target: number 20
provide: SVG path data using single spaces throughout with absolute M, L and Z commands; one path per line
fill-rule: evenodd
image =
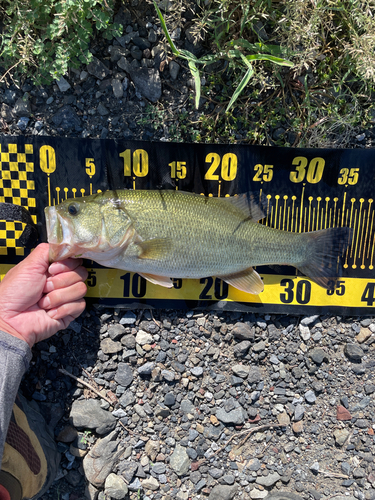
M 217 170 L 221 162 L 221 178 L 225 181 L 231 181 L 235 179 L 237 174 L 237 157 L 235 154 L 231 153 L 224 154 L 222 158 L 216 153 L 209 153 L 206 157 L 205 162 L 211 164 L 208 170 L 205 175 L 204 180 L 212 180 L 219 181 L 219 174 L 216 174 L 216 170 Z

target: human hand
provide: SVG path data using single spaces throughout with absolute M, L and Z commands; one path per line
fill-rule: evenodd
M 49 244 L 42 243 L 21 262 L 7 273 L 0 284 L 0 329 L 25 341 L 32 347 L 35 343 L 50 337 L 58 331 L 67 327 L 71 321 L 79 316 L 85 308 L 85 302 L 83 298 L 87 290 L 84 282 L 88 274 L 80 259 L 67 259 L 63 261 L 49 264 Z

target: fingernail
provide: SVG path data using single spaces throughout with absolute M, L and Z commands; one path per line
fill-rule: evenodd
M 52 309 L 48 311 L 47 312 L 47 313 L 51 319 L 54 319 L 57 315 L 57 309 Z
M 52 281 L 52 280 L 47 279 L 44 290 L 45 293 L 48 293 L 54 290 L 54 285 Z
M 41 299 L 42 305 L 41 307 L 44 309 L 48 309 L 50 307 L 51 303 L 50 298 L 49 299 L 48 295 L 46 295 Z
M 60 264 L 54 262 L 49 266 L 48 271 L 50 275 L 54 275 L 54 274 L 58 273 L 59 268 Z

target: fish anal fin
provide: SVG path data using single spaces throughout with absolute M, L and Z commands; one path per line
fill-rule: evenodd
M 169 277 L 161 276 L 145 273 L 137 273 L 139 274 L 147 280 L 154 284 L 156 284 L 162 286 L 166 288 L 170 288 L 173 287 L 173 283 Z
M 264 289 L 264 285 L 262 280 L 257 272 L 251 267 L 247 269 L 238 273 L 218 277 L 232 286 L 244 292 L 253 294 L 257 295 L 261 293 Z
M 138 258 L 143 259 L 157 260 L 166 258 L 171 249 L 172 243 L 170 239 L 166 238 L 156 238 L 154 239 L 137 242 L 137 246 L 141 249 Z

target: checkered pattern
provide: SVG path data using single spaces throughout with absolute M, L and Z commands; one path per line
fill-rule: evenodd
M 28 209 L 35 224 L 36 222 L 36 212 L 35 183 L 33 179 L 34 165 L 33 144 L 25 144 L 23 152 L 18 151 L 18 145 L 11 143 L 7 145 L 0 144 L 0 203 L 10 203 L 24 207 Z M 24 255 L 24 251 L 23 247 L 17 247 L 17 241 L 26 225 L 19 222 L 0 221 L 0 255 Z

